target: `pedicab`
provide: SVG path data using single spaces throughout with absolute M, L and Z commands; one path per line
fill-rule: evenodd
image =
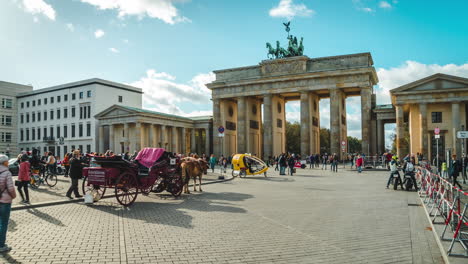
M 246 177 L 246 175 L 258 175 L 263 173 L 266 178 L 268 167 L 265 162 L 258 158 L 249 154 L 235 154 L 232 159 L 232 163 L 233 167 L 232 176 L 235 177 L 239 176 L 240 177 Z
M 175 196 L 179 196 L 182 192 L 183 182 L 180 169 L 180 163 L 177 157 L 161 148 L 145 148 L 139 152 L 134 161 L 129 161 L 125 160 L 120 156 L 115 156 L 105 157 L 95 156 L 93 161 L 101 167 L 88 167 L 83 169 L 83 180 L 82 187 L 84 195 L 91 194 L 93 197 L 93 201 L 97 201 L 104 196 L 106 189 L 113 188 L 116 199 L 122 206 L 129 206 L 134 203 L 139 193 L 147 195 L 155 188 L 160 188 L 157 190 L 167 190 Z

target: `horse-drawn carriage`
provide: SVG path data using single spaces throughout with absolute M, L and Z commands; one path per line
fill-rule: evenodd
M 82 186 L 84 195 L 91 194 L 95 202 L 104 196 L 107 188 L 113 188 L 117 201 L 124 206 L 129 206 L 135 201 L 139 193 L 147 195 L 151 192 L 161 192 L 166 190 L 176 197 L 181 194 L 185 181 L 182 177 L 179 158 L 161 148 L 145 148 L 139 152 L 138 156 L 132 161 L 123 160 L 121 156 L 103 157 L 94 157 L 95 161 L 101 167 L 94 167 L 84 168 L 83 172 L 84 178 Z
M 238 176 L 240 177 L 244 177 L 247 175 L 256 175 L 263 174 L 266 178 L 268 167 L 265 162 L 258 158 L 249 154 L 237 154 L 233 156 L 232 161 L 233 168 L 232 175 L 234 177 Z

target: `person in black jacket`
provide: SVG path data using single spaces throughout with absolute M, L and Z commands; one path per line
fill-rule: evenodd
M 293 176 L 295 161 L 294 155 L 291 155 L 288 160 L 289 172 L 290 170 L 290 175 Z
M 71 179 L 71 185 L 66 194 L 66 195 L 69 199 L 73 199 L 71 195 L 73 191 L 76 198 L 80 198 L 83 197 L 79 194 L 78 187 L 78 180 L 82 178 L 82 171 L 85 164 L 82 161 L 80 152 L 76 149 L 73 153 L 73 157 L 70 160 L 70 168 L 69 175 Z
M 459 188 L 462 189 L 462 187 L 458 181 L 457 182 L 457 177 L 458 177 L 461 170 L 461 166 L 460 162 L 456 159 L 456 154 L 453 154 L 449 169 L 449 174 L 453 181 L 453 185 L 456 186 L 457 184 Z

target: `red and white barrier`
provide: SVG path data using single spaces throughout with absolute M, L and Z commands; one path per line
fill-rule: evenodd
M 468 257 L 468 193 L 458 188 L 441 176 L 423 168 L 419 168 L 416 175 L 420 185 L 419 195 L 424 198 L 424 202 L 429 209 L 429 215 L 433 217 L 432 220 L 433 224 L 439 216 L 443 218 L 444 229 L 441 235 L 441 239 L 451 241 L 450 245 L 447 251 L 449 256 Z M 456 243 L 459 243 L 463 249 L 464 253 L 462 254 L 452 252 Z M 447 238 L 445 237 L 448 230 L 452 232 L 453 236 Z

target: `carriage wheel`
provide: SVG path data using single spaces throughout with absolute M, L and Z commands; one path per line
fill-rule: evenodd
M 133 175 L 129 173 L 125 173 L 121 175 L 120 175 L 116 182 L 115 189 L 115 195 L 117 200 L 121 205 L 125 206 L 129 206 L 135 201 L 138 194 L 138 190 L 136 181 Z
M 246 175 L 246 171 L 244 170 L 240 170 L 239 172 L 239 176 L 240 178 L 244 177 L 245 179 Z
M 148 196 L 152 190 L 154 186 L 154 185 L 155 184 L 151 185 L 145 188 L 140 188 L 141 193 L 146 196 Z
M 103 197 L 106 191 L 106 187 L 101 186 L 92 184 L 88 185 L 88 182 L 87 177 L 84 177 L 82 184 L 82 189 L 83 195 L 90 194 L 94 197 L 96 197 L 98 198 L 94 201 L 97 201 Z M 97 195 L 95 196 L 93 195 L 97 193 Z
M 169 191 L 174 197 L 179 197 L 181 194 L 183 190 L 184 184 L 184 182 L 182 178 L 182 175 L 176 174 L 178 175 L 174 175 L 171 183 L 171 187 Z

